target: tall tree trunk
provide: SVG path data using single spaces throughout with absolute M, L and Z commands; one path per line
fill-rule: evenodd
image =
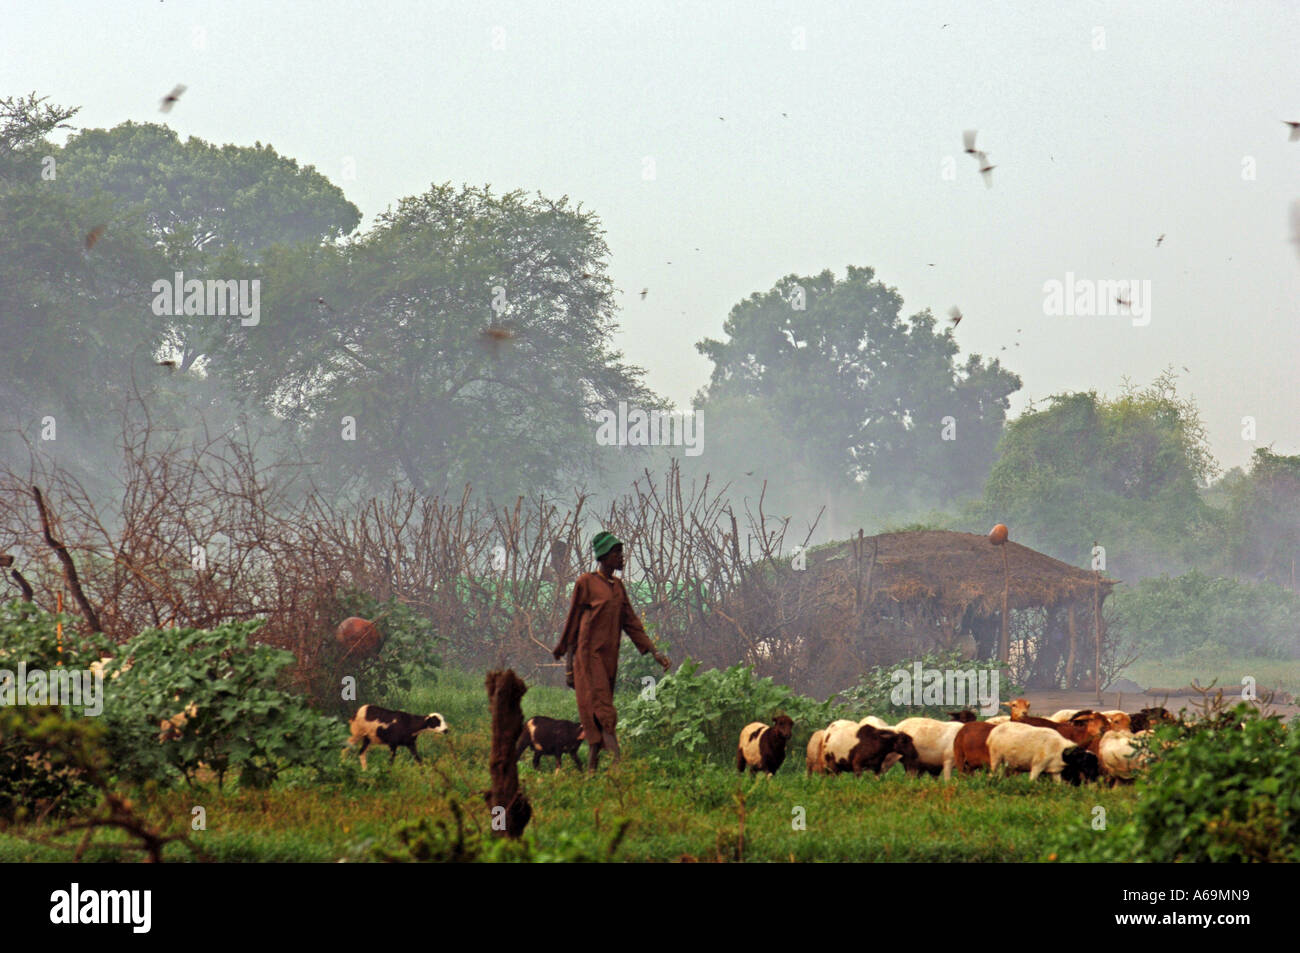
M 510 669 L 488 672 L 485 683 L 489 697 L 492 729 L 490 763 L 491 787 L 486 796 L 492 817 L 492 830 L 515 839 L 521 835 L 531 816 L 531 805 L 519 786 L 515 746 L 524 724 L 520 702 L 527 689 L 525 683 Z

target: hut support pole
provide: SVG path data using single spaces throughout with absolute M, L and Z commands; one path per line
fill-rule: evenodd
M 999 648 L 999 660 L 1005 663 L 1009 661 L 1009 571 L 1005 544 L 1001 547 L 1004 566 L 1004 587 L 1001 604 L 1001 628 Z
M 1094 605 L 1093 609 L 1095 644 L 1095 673 L 1097 700 L 1101 701 L 1101 684 L 1100 673 L 1102 646 L 1102 635 L 1100 605 L 1101 606 L 1099 583 L 1099 575 L 1094 577 Z
M 1069 644 L 1065 676 L 1065 690 L 1074 690 L 1074 677 L 1077 654 L 1077 633 L 1075 604 L 1071 602 L 1068 608 L 1068 626 Z

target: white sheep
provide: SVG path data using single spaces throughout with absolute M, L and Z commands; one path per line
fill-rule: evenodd
M 932 770 L 941 769 L 944 780 L 950 780 L 953 762 L 953 742 L 963 723 L 956 721 L 944 721 L 923 717 L 912 717 L 899 722 L 893 730 L 908 734 L 912 739 L 917 751 L 921 765 Z
M 1055 722 L 1063 723 L 1068 721 L 1081 710 L 1077 709 L 1062 709 L 1049 716 L 1048 719 Z
M 869 715 L 858 722 L 858 726 L 869 725 L 879 730 L 892 730 L 893 726 L 889 724 L 879 717 L 873 715 Z
M 1085 766 L 1090 758 L 1095 759 L 1091 754 L 1053 729 L 1013 721 L 997 725 L 989 734 L 990 773 L 996 773 L 1003 763 L 1011 770 L 1029 772 L 1031 782 L 1045 771 L 1060 783 L 1062 771 L 1069 768 L 1095 776 L 1095 766 L 1090 772 Z
M 1010 721 L 1010 716 L 1000 714 L 986 719 L 987 723 L 992 724 L 1002 724 Z
M 1151 757 L 1151 752 L 1139 749 L 1135 743 L 1137 738 L 1149 736 L 1150 730 L 1136 734 L 1126 730 L 1112 730 L 1106 732 L 1099 741 L 1097 755 L 1102 772 L 1111 777 L 1123 780 L 1130 780 L 1136 772 L 1143 768 Z

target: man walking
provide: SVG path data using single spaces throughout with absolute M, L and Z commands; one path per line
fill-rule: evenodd
M 584 574 L 577 579 L 563 635 L 553 654 L 557 660 L 571 651 L 573 655 L 574 686 L 581 720 L 589 747 L 589 771 L 595 771 L 600 750 L 605 747 L 612 753 L 615 763 L 619 762 L 620 753 L 615 732 L 617 715 L 613 702 L 621 633 L 624 629 L 642 655 L 653 651 L 655 660 L 667 670 L 671 664 L 668 658 L 656 650 L 631 605 L 621 580 L 613 574 L 624 566 L 622 543 L 610 532 L 600 532 L 593 540 L 593 551 L 599 566 L 598 571 Z

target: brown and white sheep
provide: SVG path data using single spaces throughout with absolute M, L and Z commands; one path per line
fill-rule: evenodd
M 446 733 L 449 729 L 446 721 L 438 712 L 422 715 L 391 710 L 374 705 L 368 704 L 360 707 L 349 723 L 350 737 L 344 754 L 360 740 L 360 759 L 363 771 L 367 768 L 366 751 L 370 744 L 388 746 L 391 752 L 390 764 L 394 761 L 399 747 L 405 747 L 409 749 L 417 763 L 421 762 L 416 746 L 419 735 L 425 732 Z
M 793 721 L 787 715 L 777 715 L 771 727 L 761 722 L 750 723 L 742 730 L 737 751 L 737 770 L 743 773 L 747 765 L 753 774 L 761 770 L 770 776 L 774 775 L 784 761 L 787 746 L 793 731 Z
M 914 774 L 919 766 L 918 754 L 911 738 L 904 733 L 891 729 L 878 729 L 871 725 L 838 720 L 826 730 L 822 751 L 822 758 L 828 773 L 839 773 L 851 770 L 857 777 L 866 769 L 880 775 L 900 759 L 909 774 Z

